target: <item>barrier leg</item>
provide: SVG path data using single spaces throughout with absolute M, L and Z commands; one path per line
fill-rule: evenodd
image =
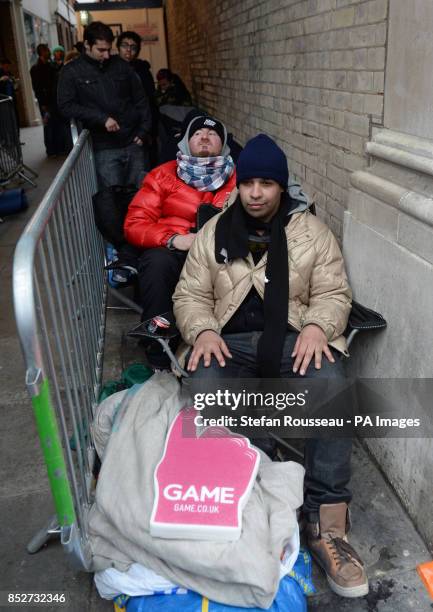
M 40 386 L 39 393 L 32 397 L 32 401 L 40 442 L 44 456 L 57 515 L 51 518 L 45 526 L 35 534 L 27 546 L 27 551 L 31 554 L 36 553 L 48 540 L 52 535 L 61 533 L 61 524 L 70 524 L 76 521 L 71 489 L 69 483 L 56 419 L 50 397 L 48 381 L 46 378 Z
M 122 303 L 129 309 L 134 311 L 141 315 L 142 313 L 142 308 L 135 302 L 126 296 L 116 289 L 110 286 L 108 286 L 109 293 Z M 110 308 L 112 307 L 107 307 Z
M 31 174 L 34 177 L 32 178 L 36 178 L 38 177 L 38 173 L 25 164 L 23 162 L 22 167 L 26 172 Z
M 32 185 L 33 187 L 37 187 L 37 184 L 31 179 L 22 171 L 20 171 L 19 173 L 18 171 L 18 176 L 22 179 L 26 181 Z
M 57 517 L 58 516 L 52 516 L 46 525 L 35 534 L 28 544 L 26 548 L 28 553 L 33 554 L 39 551 L 47 542 L 54 534 L 60 538 L 61 531 Z

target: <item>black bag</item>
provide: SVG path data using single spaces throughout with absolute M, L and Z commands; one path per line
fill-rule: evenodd
M 106 241 L 110 243 L 117 249 L 127 244 L 123 231 L 124 222 L 128 209 L 130 203 L 137 191 L 133 185 L 128 186 L 113 186 L 103 189 L 92 196 L 95 222 L 98 229 Z

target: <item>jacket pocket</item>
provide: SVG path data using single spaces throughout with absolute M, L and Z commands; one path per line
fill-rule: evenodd
M 129 93 L 129 79 L 125 76 L 118 76 L 113 79 L 115 87 L 116 96 L 120 98 L 121 99 L 128 97 Z
M 90 88 L 96 86 L 98 83 L 98 79 L 93 78 L 83 78 L 83 77 L 77 79 L 77 83 L 79 87 L 80 87 Z
M 98 107 L 101 99 L 101 93 L 99 81 L 97 78 L 86 78 L 82 77 L 82 78 L 77 79 L 77 86 L 79 99 L 81 100 L 84 105 L 97 105 Z

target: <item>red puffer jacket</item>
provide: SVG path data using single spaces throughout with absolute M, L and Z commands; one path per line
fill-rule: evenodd
M 152 248 L 166 245 L 167 240 L 174 234 L 187 234 L 196 225 L 196 213 L 199 206 L 204 203 L 210 203 L 218 207 L 222 208 L 236 184 L 236 176 L 234 172 L 226 184 L 216 191 L 199 191 L 187 185 L 177 175 L 177 164 L 175 160 L 161 165 L 151 171 L 145 178 L 142 187 L 135 196 L 129 206 L 124 226 L 125 237 L 129 243 L 142 248 Z

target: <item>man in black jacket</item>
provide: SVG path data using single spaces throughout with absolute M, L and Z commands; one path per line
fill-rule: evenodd
M 143 148 L 147 146 L 148 137 L 151 127 L 151 116 L 148 101 L 139 78 L 130 66 L 117 56 L 110 56 L 111 48 L 114 37 L 110 28 L 101 22 L 94 22 L 86 28 L 84 35 L 84 52 L 81 57 L 65 66 L 61 71 L 58 92 L 58 102 L 60 111 L 67 117 L 81 121 L 84 127 L 89 129 L 92 136 L 99 187 L 133 184 L 139 188 L 146 171 Z
M 51 53 L 47 44 L 40 43 L 37 47 L 38 61 L 30 70 L 33 89 L 39 105 L 44 128 L 44 142 L 47 155 L 50 156 L 60 155 L 68 153 L 72 145 L 69 126 L 67 121 L 59 113 L 56 96 L 57 92 L 58 74 L 54 66 L 50 61 Z

